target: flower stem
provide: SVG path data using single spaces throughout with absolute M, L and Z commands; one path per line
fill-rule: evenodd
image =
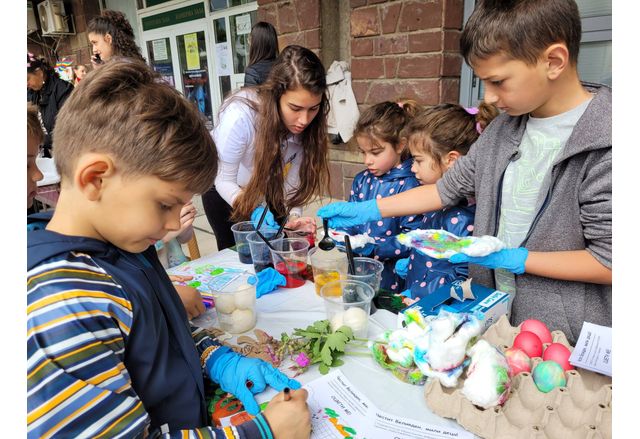
M 345 351 L 344 353 L 345 355 L 356 356 L 369 357 L 372 355 L 368 352 L 363 352 L 349 351 Z

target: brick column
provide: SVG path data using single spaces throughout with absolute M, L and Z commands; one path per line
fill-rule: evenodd
M 353 88 L 359 104 L 367 106 L 386 100 L 395 100 L 400 97 L 412 98 L 423 104 L 435 104 L 447 101 L 457 101 L 461 61 L 458 49 L 459 36 L 462 23 L 463 0 L 427 0 L 417 1 L 351 0 L 351 44 Z
M 295 44 L 306 47 L 312 50 L 319 56 L 321 55 L 322 42 L 321 33 L 321 19 L 320 0 L 258 0 L 258 20 L 271 23 L 277 30 L 280 50 L 288 45 Z

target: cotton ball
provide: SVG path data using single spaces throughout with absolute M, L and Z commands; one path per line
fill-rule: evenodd
M 240 333 L 245 332 L 249 330 L 254 327 L 255 323 L 255 315 L 252 310 L 242 309 L 237 309 L 232 312 L 231 317 L 232 323 L 232 327 L 229 331 L 233 333 Z
M 354 306 L 346 310 L 343 317 L 343 324 L 349 327 L 355 332 L 357 332 L 366 328 L 368 317 L 367 313 L 363 309 Z
M 343 312 L 339 312 L 334 315 L 331 319 L 330 324 L 332 331 L 335 331 L 339 328 L 344 325 L 343 321 L 343 317 L 344 313 Z
M 508 396 L 509 390 L 511 383 L 508 373 L 509 369 L 508 363 L 503 354 L 499 352 L 496 348 L 484 340 L 480 340 L 468 350 L 471 357 L 471 363 L 467 372 L 467 378 L 464 383 L 462 390 L 463 395 L 474 404 L 485 409 L 496 405 L 504 403 Z
M 215 306 L 218 312 L 225 314 L 229 314 L 233 312 L 236 308 L 234 294 L 222 293 L 224 294 L 219 294 L 215 296 Z
M 461 252 L 469 256 L 474 257 L 479 257 L 486 256 L 490 254 L 502 250 L 507 246 L 498 238 L 491 236 L 485 235 L 480 237 L 473 237 L 472 244 L 465 248 L 461 249 Z
M 238 290 L 234 293 L 235 301 L 235 307 L 242 309 L 253 309 L 255 305 L 255 299 L 256 297 L 255 288 L 245 284 L 238 288 Z

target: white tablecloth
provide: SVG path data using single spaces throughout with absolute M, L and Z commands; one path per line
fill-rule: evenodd
M 446 427 L 462 428 L 455 421 L 443 418 L 432 413 L 426 404 L 424 396 L 424 387 L 404 383 L 393 376 L 390 371 L 383 369 L 370 357 L 343 356 L 345 363 L 340 369 L 356 388 L 372 401 L 379 409 L 396 415 Z M 290 333 L 295 328 L 303 328 L 315 321 L 326 318 L 323 300 L 316 295 L 313 283 L 307 281 L 303 286 L 293 289 L 279 289 L 257 300 L 257 311 L 258 315 L 256 327 L 265 331 L 275 338 L 279 338 L 282 332 Z M 227 267 L 240 268 L 253 272 L 253 265 L 240 263 L 236 252 L 227 249 L 220 252 L 201 258 L 197 262 Z M 370 317 L 368 339 L 374 339 L 386 329 L 395 328 L 396 315 L 386 310 L 379 310 Z M 311 366 L 307 372 L 295 378 L 304 384 L 321 376 L 317 366 Z M 260 403 L 271 399 L 276 393 L 272 388 L 256 396 Z M 253 330 L 244 334 L 254 337 Z

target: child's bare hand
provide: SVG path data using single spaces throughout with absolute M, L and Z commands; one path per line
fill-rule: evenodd
M 304 389 L 299 389 L 290 391 L 291 399 L 285 402 L 283 392 L 278 393 L 269 403 L 263 413 L 271 428 L 275 439 L 301 439 L 310 437 L 311 429 L 310 412 L 307 403 L 308 392 Z
M 286 223 L 285 226 L 287 228 L 303 232 L 309 232 L 315 235 L 317 227 L 316 223 L 314 218 L 310 217 L 299 217 L 301 218 L 294 219 Z
M 175 288 L 183 304 L 190 320 L 204 313 L 205 309 L 200 292 L 196 289 L 192 287 L 188 286 L 178 285 L 174 285 Z
M 193 223 L 197 212 L 193 205 L 192 200 L 182 207 L 180 214 L 180 229 L 176 231 L 169 232 L 163 237 L 163 241 L 167 242 L 187 232 L 191 229 Z M 186 242 L 191 236 L 185 237 L 187 239 L 179 239 L 179 241 Z
M 193 279 L 193 276 L 187 275 L 168 275 L 169 279 L 173 282 L 185 282 Z

